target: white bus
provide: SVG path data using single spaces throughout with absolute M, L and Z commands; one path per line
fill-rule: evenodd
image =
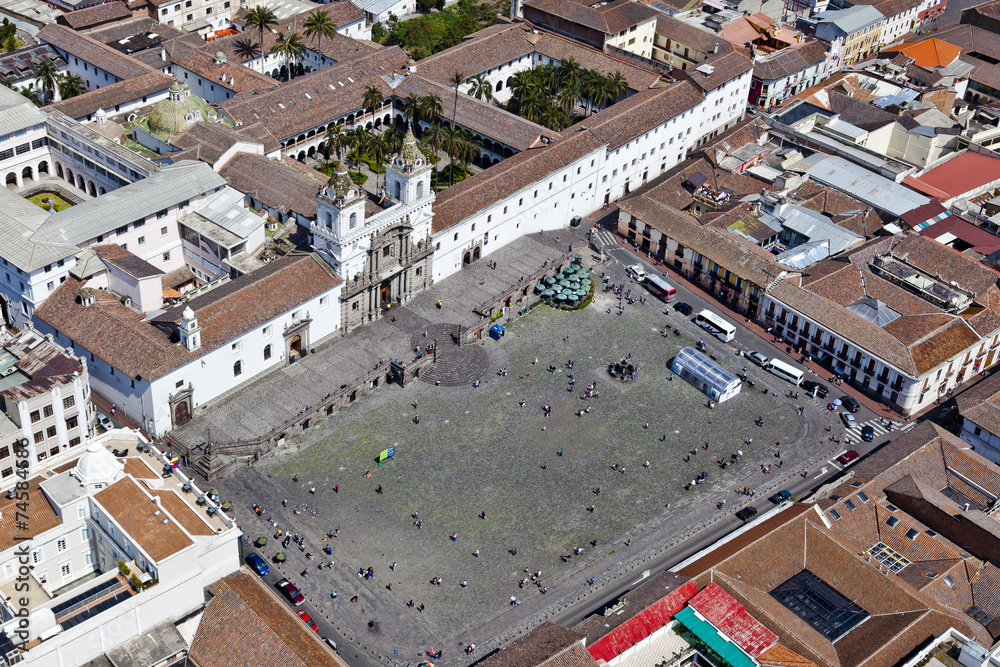
M 798 387 L 804 376 L 803 371 L 791 365 L 776 359 L 771 359 L 764 365 L 764 369 L 780 378 L 790 382 Z
M 696 324 L 711 333 L 724 342 L 732 340 L 736 334 L 736 327 L 712 312 L 708 310 L 703 310 L 696 316 Z
M 644 284 L 649 292 L 664 302 L 668 303 L 674 300 L 676 293 L 676 289 L 670 284 L 661 278 L 655 275 L 647 275 L 645 279 Z

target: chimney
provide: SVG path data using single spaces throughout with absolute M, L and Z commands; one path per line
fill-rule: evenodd
M 167 52 L 165 48 L 161 47 L 161 58 L 162 62 L 167 60 Z
M 717 54 L 719 50 L 719 44 L 717 41 L 715 44 L 714 42 L 713 54 Z

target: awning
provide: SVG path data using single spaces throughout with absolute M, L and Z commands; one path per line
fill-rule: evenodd
M 722 634 L 709 622 L 690 607 L 686 607 L 675 615 L 675 619 L 680 622 L 713 650 L 717 653 L 733 667 L 756 667 L 756 662 L 730 639 Z

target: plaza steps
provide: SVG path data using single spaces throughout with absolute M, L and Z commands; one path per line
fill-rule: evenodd
M 457 344 L 461 333 L 461 327 L 456 324 L 435 324 L 415 333 L 411 336 L 411 346 L 423 349 L 429 344 L 437 344 L 436 362 L 421 372 L 419 379 L 432 384 L 452 387 L 470 385 L 485 374 L 489 364 L 488 356 L 481 346 L 475 343 Z

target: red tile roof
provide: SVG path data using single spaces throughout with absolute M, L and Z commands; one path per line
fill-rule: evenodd
M 691 599 L 688 604 L 719 630 L 728 636 L 742 649 L 754 658 L 776 643 L 778 637 L 749 614 L 746 609 L 715 583 L 711 583 Z
M 184 304 L 167 311 L 151 322 L 123 305 L 114 294 L 99 289 L 94 306 L 84 307 L 78 302 L 77 291 L 85 284 L 72 276 L 55 290 L 36 312 L 36 316 L 129 376 L 153 380 L 226 344 L 246 332 L 333 288 L 342 282 L 321 259 L 310 253 L 291 255 L 271 263 L 249 275 L 241 276 L 187 303 L 197 314 L 202 331 L 201 347 L 190 352 L 180 344 L 176 329 Z
M 323 646 L 315 633 L 274 597 L 255 576 L 242 572 L 226 577 L 207 588 L 211 596 L 198 627 L 190 652 L 191 660 L 200 667 L 243 667 L 247 665 L 266 665 L 270 667 L 346 667 L 346 663 Z
M 943 200 L 959 197 L 975 189 L 1000 179 L 1000 157 L 995 154 L 983 154 L 966 151 L 917 177 L 907 176 L 902 183 L 935 199 Z
M 620 626 L 588 647 L 591 656 L 597 660 L 610 661 L 624 651 L 630 648 L 670 622 L 675 614 L 698 592 L 693 582 L 688 581 L 637 614 Z
M 596 30 L 608 36 L 612 36 L 631 27 L 658 16 L 659 12 L 654 8 L 628 0 L 609 0 L 593 4 L 576 0 L 527 0 L 524 4 L 526 10 L 531 9 L 556 17 L 568 23 L 573 23 Z
M 57 18 L 57 23 L 68 26 L 75 30 L 84 30 L 122 19 L 131 18 L 132 14 L 126 4 L 118 1 L 114 1 L 87 8 L 60 14 Z

